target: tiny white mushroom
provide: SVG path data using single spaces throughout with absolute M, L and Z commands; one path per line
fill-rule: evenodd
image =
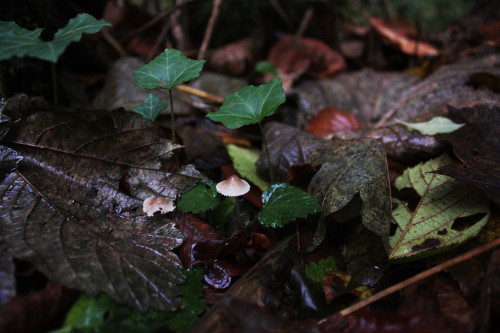
M 160 197 L 148 197 L 143 203 L 143 211 L 149 216 L 154 216 L 152 215 L 156 212 L 160 212 L 162 214 L 173 211 L 175 208 L 173 201 Z
M 250 185 L 246 181 L 241 179 L 235 175 L 233 175 L 223 181 L 219 182 L 216 186 L 216 190 L 221 194 L 225 196 L 236 197 L 247 193 L 250 189 Z

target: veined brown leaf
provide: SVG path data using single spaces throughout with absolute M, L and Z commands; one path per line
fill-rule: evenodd
M 407 170 L 401 176 L 396 179 L 395 185 L 399 190 L 414 189 L 421 198 L 413 212 L 408 205 L 397 199 L 393 199 L 393 203 L 398 204 L 392 213 L 392 220 L 397 226 L 396 233 L 388 238 L 391 249 L 389 259 L 398 259 L 416 255 L 429 254 L 429 250 L 439 249 L 447 246 L 459 244 L 468 239 L 475 236 L 487 222 L 490 214 L 488 198 L 483 192 L 460 184 L 450 177 L 432 173 L 430 172 L 453 162 L 446 154 Z

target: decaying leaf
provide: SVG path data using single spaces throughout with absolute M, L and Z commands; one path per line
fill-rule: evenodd
M 441 136 L 452 145 L 455 155 L 460 159 L 463 164 L 454 164 L 441 167 L 437 172 L 474 185 L 485 191 L 496 204 L 500 206 L 500 138 L 498 134 L 500 127 L 500 105 L 479 104 L 474 106 L 459 109 L 452 107 L 448 108 L 449 116 L 452 120 L 466 124 L 466 126 L 454 132 Z
M 311 181 L 309 188 L 310 193 L 322 204 L 323 213 L 327 215 L 338 211 L 346 206 L 358 193 L 362 202 L 361 215 L 364 226 L 384 239 L 389 234 L 390 218 L 390 192 L 386 160 L 383 144 L 376 140 L 354 140 L 341 142 L 333 151 L 330 146 L 318 150 L 321 160 L 321 168 Z
M 18 121 L 11 126 L 7 135 L 1 142 L 0 150 L 6 150 L 6 144 L 21 158 L 15 170 L 6 173 L 0 186 L 0 233 L 13 257 L 33 262 L 40 271 L 50 279 L 93 295 L 105 292 L 118 301 L 144 311 L 150 307 L 162 310 L 174 310 L 180 305 L 178 284 L 183 282 L 180 259 L 170 250 L 179 246 L 183 239 L 182 233 L 174 227 L 174 222 L 162 216 L 147 217 L 140 207 L 143 200 L 154 194 L 174 199 L 179 194 L 191 187 L 200 179 L 200 173 L 188 166 L 175 173 L 163 172 L 162 165 L 168 162 L 173 146 L 170 141 L 161 137 L 161 128 L 133 113 L 96 111 L 64 112 L 39 111 L 33 113 L 17 114 Z
M 452 177 L 430 173 L 444 166 L 453 162 L 446 154 L 435 159 L 406 170 L 401 176 L 396 179 L 395 186 L 398 190 L 413 189 L 420 197 L 418 204 L 414 210 L 408 205 L 398 199 L 392 199 L 397 206 L 392 213 L 393 222 L 397 225 L 396 231 L 389 239 L 391 249 L 389 259 L 397 259 L 422 254 L 427 251 L 458 244 L 476 235 L 487 222 L 490 214 L 489 207 L 489 201 L 484 193 L 478 190 L 474 190 L 457 183 Z
M 309 119 L 318 111 L 328 106 L 340 109 L 355 114 L 365 127 L 382 122 L 387 124 L 395 118 L 404 121 L 414 121 L 418 119 L 427 120 L 421 115 L 434 116 L 444 115 L 447 105 L 458 107 L 472 103 L 491 103 L 500 102 L 500 95 L 488 89 L 476 89 L 468 84 L 470 75 L 478 72 L 499 75 L 500 54 L 443 66 L 421 81 L 417 76 L 404 73 L 376 72 L 369 70 L 363 70 L 358 72 L 341 74 L 332 79 L 320 79 L 313 81 L 304 81 L 299 84 L 291 91 L 299 96 L 299 106 L 298 123 L 299 127 L 305 127 Z
M 425 56 L 437 56 L 439 53 L 438 49 L 428 43 L 414 40 L 397 30 L 393 28 L 388 25 L 382 20 L 375 17 L 370 18 L 370 23 L 375 30 L 383 37 L 391 43 L 395 45 L 403 52 L 410 55 L 414 55 L 422 57 Z

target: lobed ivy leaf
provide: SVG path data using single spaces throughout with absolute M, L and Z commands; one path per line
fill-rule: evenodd
M 153 121 L 157 118 L 160 112 L 164 110 L 167 106 L 169 102 L 163 102 L 156 96 L 150 93 L 146 99 L 145 99 L 143 104 L 139 106 L 133 107 L 132 110 L 133 111 L 140 114 L 145 118 L 149 119 Z
M 411 256 L 417 258 L 434 252 L 434 250 L 459 244 L 476 235 L 487 222 L 490 214 L 488 198 L 484 193 L 477 189 L 467 187 L 460 184 L 451 177 L 430 173 L 453 161 L 445 154 L 435 159 L 408 169 L 396 179 L 395 186 L 398 190 L 413 189 L 420 197 L 417 207 L 413 210 L 400 200 L 394 198 L 392 203 L 397 205 L 392 214 L 393 221 L 397 226 L 395 233 L 389 239 L 391 250 L 389 254 L 389 259 L 399 259 Z
M 321 208 L 314 197 L 294 186 L 285 183 L 273 185 L 267 188 L 262 195 L 263 209 L 259 212 L 258 217 L 259 221 L 265 225 L 271 227 L 282 227 L 287 223 L 298 218 L 303 218 L 310 214 L 315 213 L 321 210 Z
M 232 94 L 227 96 L 219 111 L 206 115 L 211 121 L 221 122 L 227 127 L 231 129 L 235 129 L 245 125 L 259 123 L 267 116 L 274 114 L 278 106 L 285 102 L 285 94 L 283 88 L 281 78 L 275 78 L 264 85 L 256 86 L 247 86 Z
M 180 211 L 185 213 L 187 212 L 198 213 L 213 209 L 217 207 L 220 201 L 220 196 L 216 189 L 216 185 L 213 181 L 207 180 L 198 184 L 193 188 L 188 191 L 182 195 L 181 199 L 178 201 L 177 206 Z
M 306 275 L 314 281 L 316 282 L 323 283 L 323 279 L 325 275 L 328 271 L 338 271 L 336 263 L 333 257 L 329 256 L 329 257 L 320 260 L 318 263 L 312 262 L 305 267 Z
M 65 27 L 57 31 L 52 41 L 46 42 L 40 39 L 40 35 L 43 29 L 39 28 L 32 30 L 28 30 L 21 27 L 14 22 L 10 22 L 0 21 L 0 60 L 10 59 L 13 55 L 19 57 L 30 56 L 55 63 L 71 42 L 79 41 L 83 33 L 93 34 L 99 31 L 106 26 L 111 26 L 111 24 L 103 20 L 98 20 L 89 14 L 83 13 L 71 19 Z
M 206 60 L 193 60 L 186 57 L 179 51 L 174 49 L 165 49 L 165 51 L 147 64 L 134 71 L 134 75 L 137 86 L 147 89 L 153 89 L 157 88 L 170 89 L 185 82 L 194 78 L 198 77 Z
M 430 120 L 426 122 L 414 123 L 410 123 L 402 121 L 396 119 L 397 122 L 406 126 L 410 130 L 415 130 L 419 131 L 422 135 L 432 135 L 439 134 L 450 133 L 464 126 L 466 124 L 456 124 L 451 120 L 445 117 L 435 117 Z
M 62 328 L 52 333 L 75 332 L 154 332 L 161 328 L 167 327 L 172 330 L 178 333 L 186 332 L 198 320 L 198 316 L 204 311 L 204 303 L 200 298 L 203 294 L 203 287 L 201 283 L 203 276 L 203 269 L 199 268 L 192 268 L 182 272 L 186 282 L 179 287 L 183 293 L 182 300 L 182 308 L 174 312 L 163 312 L 155 310 L 151 310 L 146 313 L 142 313 L 129 307 L 117 303 L 103 293 L 97 297 L 91 297 L 87 295 L 81 295 L 72 307 L 68 313 Z

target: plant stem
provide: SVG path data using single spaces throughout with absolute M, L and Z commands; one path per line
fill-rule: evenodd
M 238 227 L 241 228 L 242 228 L 241 217 L 240 219 L 240 214 L 239 201 L 237 196 L 235 199 L 235 206 L 236 210 L 237 218 Z
M 267 157 L 269 173 L 270 181 L 272 183 L 274 183 L 274 175 L 271 164 L 271 160 L 267 142 L 264 130 L 260 122 L 258 123 L 261 131 L 262 139 L 264 143 L 266 153 Z
M 171 131 L 172 141 L 174 145 L 176 144 L 175 125 L 174 112 L 173 103 L 173 99 L 172 90 L 168 89 L 170 100 L 171 120 Z M 180 169 L 180 165 L 177 153 L 175 148 L 173 151 L 175 159 L 177 171 L 178 170 Z
M 55 64 L 56 63 L 52 62 L 52 76 L 53 94 L 53 101 L 55 106 L 58 106 L 58 92 L 56 76 L 56 71 Z

